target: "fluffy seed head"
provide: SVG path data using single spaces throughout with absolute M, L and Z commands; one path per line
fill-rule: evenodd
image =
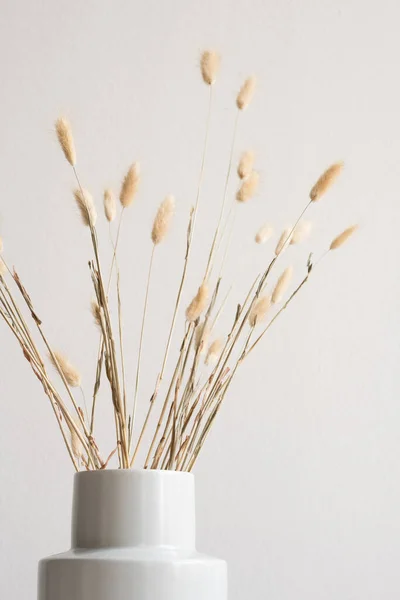
M 91 312 L 95 323 L 97 327 L 101 330 L 101 310 L 99 305 L 97 301 L 93 299 L 91 302 Z
M 216 338 L 212 343 L 209 348 L 206 356 L 205 363 L 207 365 L 212 365 L 216 363 L 220 356 L 223 346 L 223 340 L 220 338 Z
M 283 230 L 276 247 L 275 250 L 275 255 L 278 256 L 282 251 L 286 245 L 289 241 L 291 232 L 292 231 L 292 227 L 288 227 Z
M 358 225 L 354 225 L 346 229 L 340 234 L 336 237 L 334 239 L 331 243 L 330 248 L 330 250 L 334 250 L 337 249 L 343 245 L 352 235 L 358 228 Z
M 60 368 L 67 382 L 70 387 L 79 387 L 81 384 L 81 376 L 79 372 L 70 362 L 66 356 L 61 353 L 57 351 L 53 351 L 53 354 L 50 354 L 50 358 L 53 365 L 56 369 Z
M 75 457 L 79 459 L 83 454 L 84 448 L 79 436 L 74 428 L 70 425 L 71 442 L 71 446 L 72 452 Z M 79 430 L 81 429 L 81 424 L 79 419 L 74 419 L 74 423 Z
M 280 302 L 289 284 L 292 277 L 293 271 L 293 267 L 289 265 L 284 271 L 279 278 L 276 285 L 272 295 L 272 303 L 276 304 Z
M 312 223 L 309 221 L 300 221 L 295 228 L 293 232 L 290 240 L 290 244 L 293 245 L 299 243 L 303 241 L 308 237 L 311 232 L 312 228 Z
M 153 225 L 151 236 L 152 240 L 154 244 L 158 244 L 164 239 L 167 234 L 174 214 L 175 206 L 175 200 L 172 195 L 168 195 L 165 199 L 161 204 L 157 212 Z
M 208 85 L 214 85 L 220 64 L 220 56 L 214 51 L 207 50 L 202 53 L 200 65 L 201 67 L 201 72 L 204 82 Z
M 0 256 L 0 276 L 2 277 L 6 274 L 7 268 L 6 270 L 6 266 L 2 258 Z
M 207 305 L 209 295 L 209 291 L 208 287 L 206 283 L 202 283 L 197 292 L 197 293 L 189 305 L 186 310 L 186 317 L 188 321 L 192 322 L 196 321 L 205 309 Z
M 246 79 L 241 88 L 237 96 L 236 102 L 237 106 L 240 110 L 244 110 L 250 103 L 254 95 L 256 84 L 256 80 L 255 76 L 251 76 Z
M 259 183 L 259 173 L 253 170 L 250 174 L 243 182 L 237 193 L 236 198 L 238 202 L 244 203 L 250 200 L 256 193 L 258 189 Z
M 248 177 L 251 173 L 253 169 L 255 156 L 253 151 L 249 151 L 244 152 L 241 156 L 237 169 L 237 172 L 240 179 L 244 179 Z
M 138 190 L 140 179 L 140 166 L 138 162 L 134 162 L 131 166 L 126 174 L 121 187 L 120 196 L 120 201 L 121 205 L 125 208 L 131 205 Z
M 74 143 L 71 128 L 68 120 L 63 117 L 57 119 L 55 124 L 55 128 L 58 140 L 67 161 L 73 166 L 76 164 L 76 155 Z
M 310 192 L 310 199 L 314 202 L 319 200 L 329 189 L 331 187 L 342 171 L 344 166 L 342 162 L 337 162 L 330 166 L 320 177 L 313 187 Z
M 115 197 L 111 189 L 106 189 L 104 192 L 104 196 L 103 200 L 104 206 L 104 211 L 106 218 L 108 222 L 112 222 L 115 218 L 116 214 L 116 202 Z
M 258 244 L 263 244 L 270 239 L 273 234 L 273 228 L 268 224 L 264 224 L 258 231 L 255 236 L 255 242 Z
M 86 190 L 81 191 L 81 189 L 76 189 L 74 192 L 74 197 L 80 213 L 82 221 L 85 226 L 94 226 L 96 222 L 97 216 L 96 210 L 93 199 L 90 193 Z
M 264 295 L 257 299 L 254 304 L 250 312 L 249 317 L 249 323 L 251 327 L 253 327 L 258 324 L 262 322 L 265 318 L 268 311 L 271 305 L 271 295 Z
M 204 354 L 206 350 L 210 333 L 210 327 L 209 323 L 205 324 L 204 322 L 198 325 L 195 332 L 195 342 L 194 346 L 196 352 L 200 350 L 200 354 Z

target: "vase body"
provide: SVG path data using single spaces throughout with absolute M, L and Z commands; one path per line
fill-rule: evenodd
M 227 600 L 226 562 L 197 553 L 195 546 L 195 519 L 194 478 L 191 474 L 166 471 L 103 470 L 75 474 L 72 522 L 72 548 L 67 552 L 44 559 L 39 563 L 38 600 Z

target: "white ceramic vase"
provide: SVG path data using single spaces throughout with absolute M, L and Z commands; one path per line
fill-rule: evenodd
M 103 470 L 75 474 L 72 525 L 72 548 L 68 552 L 44 559 L 39 565 L 38 600 L 227 600 L 226 562 L 197 553 L 195 546 L 195 515 L 194 478 L 191 474 L 166 471 Z

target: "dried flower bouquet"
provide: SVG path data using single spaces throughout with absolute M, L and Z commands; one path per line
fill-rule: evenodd
M 152 248 L 139 338 L 134 388 L 129 395 L 126 384 L 118 261 L 118 247 L 123 216 L 138 195 L 140 183 L 140 163 L 133 163 L 123 180 L 119 197 L 119 216 L 114 193 L 108 189 L 104 191 L 104 214 L 110 225 L 117 219 L 110 272 L 105 274 L 101 264 L 96 226 L 97 212 L 92 196 L 83 188 L 76 166 L 76 153 L 70 125 L 65 118 L 56 121 L 56 133 L 65 157 L 72 169 L 76 184 L 74 196 L 83 224 L 88 230 L 93 252 L 89 265 L 94 292 L 91 309 L 99 334 L 98 356 L 90 408 L 80 406 L 75 390 L 81 387 L 81 375 L 66 357 L 52 346 L 35 307 L 16 270 L 9 267 L 3 253 L 3 245 L 0 238 L 0 314 L 16 339 L 49 400 L 75 470 L 105 469 L 116 454 L 120 468 L 127 469 L 137 465 L 139 449 L 143 449 L 147 433 L 151 433 L 149 446 L 145 448 L 144 468 L 191 471 L 207 437 L 238 369 L 310 278 L 314 268 L 328 253 L 342 246 L 355 231 L 356 226 L 349 227 L 337 236 L 315 264 L 309 256 L 304 274 L 291 290 L 294 269 L 288 267 L 276 277 L 275 272 L 279 259 L 289 245 L 298 244 L 310 234 L 311 224 L 303 219 L 309 208 L 323 197 L 342 171 L 342 163 L 335 163 L 325 171 L 315 184 L 293 227 L 285 229 L 279 237 L 272 255 L 263 272 L 257 274 L 245 298 L 239 300 L 232 315 L 231 327 L 222 337 L 216 335 L 216 324 L 221 313 L 226 310 L 226 299 L 219 299 L 231 231 L 231 215 L 236 203 L 248 203 L 257 192 L 260 176 L 254 168 L 254 152 L 243 152 L 237 167 L 239 182 L 236 198 L 229 202 L 228 186 L 233 171 L 237 124 L 241 114 L 251 103 L 256 87 L 255 77 L 248 77 L 236 96 L 236 119 L 222 202 L 211 245 L 206 256 L 205 274 L 198 274 L 198 288 L 183 315 L 181 303 L 189 266 L 203 179 L 213 92 L 220 63 L 217 53 L 205 50 L 200 63 L 202 79 L 209 88 L 209 99 L 207 125 L 195 203 L 190 209 L 183 266 L 162 362 L 151 398 L 141 399 L 149 404 L 143 422 L 138 422 L 136 410 L 139 399 L 142 354 L 153 260 L 157 249 L 167 235 L 174 213 L 175 199 L 168 195 L 158 209 L 151 232 Z M 101 454 L 95 438 L 95 420 L 98 392 L 103 379 L 108 381 L 113 409 L 116 440 L 115 447 L 106 457 Z M 185 329 L 176 362 L 167 377 L 171 345 L 175 342 L 176 323 L 181 316 L 185 319 Z M 271 226 L 266 223 L 255 235 L 256 244 L 265 244 L 274 235 Z M 113 316 L 110 306 L 112 273 L 117 273 L 116 286 L 117 312 Z M 28 310 L 38 335 L 34 335 L 13 290 L 19 293 Z M 45 360 L 45 353 L 61 379 L 62 391 L 54 383 Z M 166 392 L 160 395 L 161 382 L 168 381 Z M 214 274 L 217 258 L 220 264 L 219 274 Z M 205 364 L 205 371 L 200 370 L 201 362 Z

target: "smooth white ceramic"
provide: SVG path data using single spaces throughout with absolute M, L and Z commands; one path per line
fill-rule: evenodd
M 197 553 L 195 546 L 195 513 L 194 478 L 192 474 L 153 470 L 145 471 L 104 470 L 93 472 L 84 472 L 75 474 L 72 525 L 72 548 L 68 552 L 44 559 L 39 564 L 38 600 L 227 600 L 226 562 Z

